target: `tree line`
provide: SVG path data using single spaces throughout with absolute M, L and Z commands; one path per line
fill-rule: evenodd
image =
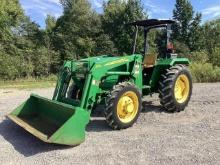
M 0 79 L 4 80 L 31 77 L 38 77 L 47 76 L 58 72 L 60 66 L 66 60 L 79 59 L 92 56 L 96 56 L 104 54 L 110 54 L 125 55 L 131 53 L 134 29 L 126 24 L 137 20 L 148 19 L 148 15 L 141 3 L 141 0 L 109 0 L 103 4 L 103 12 L 99 14 L 91 8 L 90 0 L 59 0 L 63 7 L 63 14 L 57 19 L 49 14 L 45 20 L 46 26 L 43 30 L 25 14 L 18 0 L 0 0 L 1 7 L 0 12 Z M 194 10 L 189 0 L 177 0 L 173 12 L 173 19 L 178 21 L 173 27 L 173 38 L 176 51 L 181 56 L 188 57 L 193 61 L 192 70 L 196 81 L 203 81 L 205 76 L 210 75 L 211 71 L 214 77 L 213 81 L 220 81 L 217 77 L 220 76 L 220 19 L 218 19 L 202 23 L 202 15 Z M 149 39 L 150 51 L 158 54 L 161 50 L 161 43 L 164 36 L 162 32 L 154 30 L 150 33 Z M 139 37 L 137 43 L 137 50 L 143 51 L 143 38 Z M 201 73 L 201 69 L 204 64 L 208 65 L 206 70 Z

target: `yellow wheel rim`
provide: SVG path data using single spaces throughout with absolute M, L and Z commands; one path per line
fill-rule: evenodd
M 121 122 L 125 123 L 129 123 L 130 122 L 134 119 L 137 114 L 139 105 L 138 97 L 137 97 L 136 93 L 132 92 L 133 91 L 129 91 L 125 93 L 124 93 L 120 98 L 117 105 L 117 112 L 118 118 L 119 118 Z
M 187 99 L 189 95 L 190 87 L 189 80 L 187 76 L 182 74 L 181 76 L 180 74 L 176 81 L 174 91 L 175 97 L 178 103 L 184 103 Z

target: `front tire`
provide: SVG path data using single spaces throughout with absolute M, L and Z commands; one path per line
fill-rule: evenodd
M 113 129 L 124 129 L 132 126 L 136 121 L 140 113 L 142 106 L 141 94 L 140 93 L 138 89 L 132 83 L 128 82 L 124 82 L 122 83 L 118 83 L 120 84 L 114 86 L 109 96 L 106 100 L 106 106 L 105 115 L 107 124 Z
M 170 112 L 178 112 L 184 110 L 186 106 L 187 106 L 192 94 L 192 80 L 191 75 L 188 69 L 183 65 L 176 65 L 166 70 L 166 73 L 162 74 L 161 79 L 159 83 L 159 94 L 160 102 L 165 109 Z

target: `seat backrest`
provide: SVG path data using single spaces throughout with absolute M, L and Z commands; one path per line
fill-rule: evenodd
M 143 67 L 146 68 L 153 67 L 155 64 L 157 58 L 157 54 L 148 54 L 146 55 L 145 55 L 143 63 Z

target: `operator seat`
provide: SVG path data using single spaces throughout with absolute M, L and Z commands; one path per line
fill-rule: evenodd
M 150 68 L 154 66 L 156 62 L 157 58 L 158 55 L 156 54 L 148 54 L 146 55 L 145 55 L 143 63 L 143 67 L 146 68 Z

